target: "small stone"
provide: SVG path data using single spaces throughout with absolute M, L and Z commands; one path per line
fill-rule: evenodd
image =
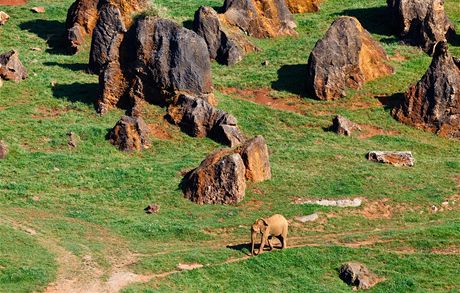
M 305 216 L 299 216 L 294 218 L 295 221 L 303 223 L 316 221 L 319 217 L 320 216 L 316 213 L 313 214 Z
M 16 50 L 12 50 L 2 54 L 0 54 L 0 78 L 3 78 L 5 80 L 11 80 L 17 82 L 27 78 L 27 69 L 24 67 L 19 58 L 19 54 Z
M 38 196 L 33 196 L 32 199 L 34 201 L 40 201 L 40 197 Z
M 380 281 L 378 277 L 366 267 L 359 263 L 350 262 L 342 265 L 339 270 L 339 277 L 347 284 L 353 286 L 358 289 L 365 289 L 363 290 L 369 289 L 375 285 Z
M 8 147 L 6 143 L 4 141 L 0 141 L 0 160 L 1 160 L 5 159 L 8 154 L 9 150 L 8 152 Z
M 446 206 L 444 207 L 449 206 L 449 201 L 446 201 L 442 203 L 442 206 Z
M 55 87 L 57 83 L 56 81 L 51 81 L 50 84 L 52 87 Z
M 434 205 L 432 205 L 431 208 L 431 212 L 434 213 L 438 212 L 438 207 Z
M 74 132 L 70 132 L 67 134 L 68 138 L 68 146 L 72 148 L 78 147 L 77 146 L 79 138 L 78 135 L 77 136 Z
M 193 263 L 191 264 L 178 264 L 177 269 L 182 270 L 191 270 L 201 268 L 203 267 L 203 265 L 198 263 Z
M 148 138 L 150 131 L 147 125 L 141 117 L 135 117 L 123 115 L 113 128 L 108 132 L 108 138 L 113 145 L 117 146 L 119 150 L 124 151 L 141 151 L 149 148 L 151 144 Z
M 151 204 L 145 208 L 144 211 L 148 214 L 153 214 L 159 212 L 160 208 L 160 206 L 156 204 Z
M 56 167 L 55 168 L 54 166 L 53 171 L 58 172 L 60 171 L 60 169 Z
M 356 130 L 361 131 L 361 130 L 360 126 L 354 123 L 345 117 L 340 115 L 337 115 L 337 116 L 333 118 L 333 124 L 331 128 L 331 130 L 339 134 L 347 136 L 350 136 L 354 130 Z
M 264 60 L 266 61 L 262 62 L 263 67 L 264 66 L 268 66 L 270 64 L 268 60 Z
M 395 166 L 406 166 L 413 167 L 415 163 L 415 160 L 412 154 L 413 153 L 409 151 L 403 152 L 397 152 L 377 151 L 372 151 L 368 153 L 367 157 L 369 161 L 394 165 Z
M 314 205 L 327 206 L 348 207 L 357 207 L 361 206 L 362 202 L 361 198 L 357 198 L 350 200 L 351 199 L 339 200 L 328 200 L 324 199 L 320 200 L 316 200 L 304 199 L 300 198 L 295 201 L 295 204 L 305 204 Z
M 33 51 L 41 51 L 42 49 L 38 47 L 34 47 L 30 49 Z
M 0 25 L 3 25 L 9 20 L 10 16 L 6 13 L 4 11 L 0 11 Z
M 45 13 L 46 11 L 47 10 L 43 7 L 35 7 L 31 8 L 31 11 L 35 13 Z

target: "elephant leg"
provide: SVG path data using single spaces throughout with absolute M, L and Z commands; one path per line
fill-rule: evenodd
M 287 248 L 287 230 L 284 234 L 283 232 L 282 239 L 282 246 L 283 250 L 285 248 Z
M 273 250 L 273 246 L 271 240 L 270 242 L 270 238 L 268 238 L 267 241 L 269 245 L 270 249 L 270 251 Z
M 268 237 L 262 236 L 261 244 L 260 245 L 258 254 L 264 253 L 263 252 L 264 248 L 267 241 L 268 241 Z

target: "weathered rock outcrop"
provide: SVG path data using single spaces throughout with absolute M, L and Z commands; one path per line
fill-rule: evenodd
M 28 77 L 27 70 L 20 61 L 18 52 L 14 50 L 5 53 L 0 55 L 0 78 L 6 80 L 10 80 L 18 82 Z
M 293 17 L 286 4 L 285 0 L 226 0 L 223 7 L 225 18 L 230 25 L 238 27 L 247 34 L 257 38 L 261 38 L 291 35 L 298 35 L 295 30 L 296 26 Z
M 245 194 L 246 184 L 246 180 L 258 182 L 270 179 L 271 177 L 268 148 L 262 136 L 257 136 L 238 147 L 231 149 L 224 149 L 218 150 L 212 153 L 201 163 L 199 167 L 187 174 L 184 178 L 181 184 L 185 197 L 199 204 L 234 204 L 240 202 L 243 198 Z
M 243 160 L 246 167 L 246 179 L 255 182 L 259 182 L 271 179 L 271 169 L 269 159 L 269 152 L 268 147 L 263 136 L 257 136 L 245 142 L 238 150 Z
M 412 154 L 412 152 L 398 152 L 378 151 L 372 151 L 368 153 L 367 157 L 369 161 L 373 161 L 373 162 L 389 164 L 396 166 L 406 166 L 413 167 L 415 163 L 415 160 Z
M 339 270 L 339 277 L 347 284 L 355 287 L 358 289 L 369 289 L 375 285 L 380 281 L 378 277 L 366 267 L 359 263 L 349 262 L 351 263 L 346 263 L 341 266 Z
M 433 46 L 438 42 L 446 40 L 446 38 L 454 35 L 455 31 L 453 26 L 446 14 L 444 8 L 444 0 L 387 0 L 388 7 L 396 27 L 397 34 L 406 42 L 412 45 L 421 47 L 425 52 L 432 53 Z
M 168 107 L 168 116 L 175 124 L 180 126 L 182 130 L 191 136 L 196 137 L 209 137 L 218 142 L 232 147 L 241 144 L 245 138 L 237 126 L 237 121 L 235 117 L 221 110 L 215 108 L 205 100 L 188 95 L 181 95 Z
M 110 130 L 108 134 L 108 138 L 113 145 L 117 146 L 119 150 L 126 151 L 133 151 L 137 150 L 140 151 L 146 149 L 150 147 L 150 142 L 148 136 L 150 132 L 149 128 L 141 117 L 133 117 L 124 115 L 116 124 L 114 128 Z
M 199 167 L 186 175 L 182 183 L 185 197 L 198 204 L 236 204 L 244 199 L 246 186 L 245 175 L 245 167 L 241 156 L 228 150 L 218 150 L 210 155 L 201 163 Z
M 123 35 L 118 34 L 109 46 L 110 50 L 107 60 L 99 76 L 101 92 L 101 96 L 97 103 L 98 112 L 103 113 L 116 106 L 134 107 L 138 99 L 158 104 L 166 104 L 176 97 L 183 93 L 187 93 L 203 99 L 212 104 L 216 103 L 212 91 L 211 71 L 209 54 L 205 41 L 194 32 L 184 28 L 172 21 L 154 17 L 140 17 L 131 27 L 127 33 Z
M 340 115 L 337 115 L 337 116 L 333 118 L 333 125 L 331 126 L 331 130 L 336 133 L 341 135 L 350 136 L 351 136 L 352 132 L 356 130 L 361 131 L 361 130 L 360 126 L 354 123 L 345 117 Z
M 245 55 L 250 52 L 260 50 L 248 41 L 240 30 L 235 29 L 227 24 L 224 15 L 219 15 L 213 8 L 202 6 L 196 11 L 193 26 L 193 30 L 206 41 L 211 59 L 215 59 L 218 63 L 226 65 L 232 65 L 237 63 L 242 60 Z
M 341 17 L 334 21 L 323 39 L 319 40 L 316 44 L 309 58 L 308 64 L 307 83 L 307 88 L 310 94 L 317 99 L 326 100 L 333 100 L 345 96 L 345 89 L 350 88 L 359 89 L 366 82 L 393 73 L 393 68 L 387 63 L 388 57 L 383 49 L 361 25 L 357 19 L 352 17 Z
M 147 1 L 145 0 L 76 0 L 69 9 L 67 14 L 66 27 L 67 30 L 66 37 L 70 53 L 74 54 L 78 52 L 79 48 L 84 42 L 87 35 L 91 35 L 95 27 L 99 17 L 99 8 L 110 4 L 118 8 L 123 19 L 124 25 L 128 27 L 131 22 L 131 16 L 133 12 L 141 10 L 146 5 Z
M 323 0 L 285 0 L 290 12 L 295 14 L 300 13 L 314 12 L 318 12 L 320 8 L 320 4 Z
M 10 16 L 6 13 L 4 11 L 0 11 L 0 25 L 3 25 L 9 20 Z
M 449 53 L 447 44 L 442 42 L 437 44 L 432 62 L 428 70 L 419 82 L 408 90 L 400 107 L 396 108 L 392 111 L 393 116 L 399 121 L 435 132 L 441 135 L 460 138 L 460 60 L 453 57 Z
M 3 141 L 0 140 L 0 160 L 6 159 L 6 158 L 8 154 L 8 148 L 7 144 Z

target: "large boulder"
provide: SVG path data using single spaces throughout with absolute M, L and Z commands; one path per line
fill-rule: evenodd
M 0 78 L 6 80 L 10 80 L 18 82 L 28 77 L 27 70 L 20 61 L 18 52 L 14 50 L 1 54 L 0 55 Z
M 316 44 L 309 58 L 308 64 L 307 81 L 307 88 L 310 94 L 314 97 L 321 100 L 332 100 L 344 97 L 346 88 L 351 88 L 356 89 L 361 88 L 364 83 L 393 73 L 393 69 L 388 63 L 388 56 L 384 50 L 361 25 L 357 19 L 353 17 L 341 17 L 334 21 L 323 39 L 319 40 Z
M 99 74 L 100 70 L 108 60 L 111 48 L 109 47 L 114 43 L 113 39 L 120 39 L 127 30 L 121 13 L 118 7 L 109 3 L 107 3 L 100 7 L 98 20 L 92 35 L 90 56 L 89 61 L 88 71 L 95 74 Z
M 193 26 L 193 30 L 206 41 L 211 59 L 215 59 L 218 63 L 226 65 L 232 65 L 242 60 L 247 53 L 258 50 L 258 48 L 250 43 L 245 37 L 242 32 L 227 24 L 224 15 L 219 15 L 212 7 L 201 6 L 195 13 Z
M 285 0 L 288 7 L 291 13 L 298 14 L 298 13 L 317 12 L 319 11 L 322 0 Z
M 70 7 L 67 14 L 66 25 L 67 32 L 66 35 L 66 39 L 70 53 L 75 54 L 84 43 L 86 36 L 91 35 L 95 27 L 99 17 L 99 8 L 104 7 L 109 4 L 118 8 L 122 16 L 125 27 L 130 25 L 133 12 L 142 10 L 146 6 L 147 2 L 146 0 L 76 0 Z
M 191 136 L 196 137 L 209 137 L 218 142 L 232 147 L 240 144 L 243 142 L 244 138 L 237 125 L 237 121 L 235 117 L 219 109 L 217 109 L 205 100 L 188 95 L 180 95 L 168 108 L 168 116 L 175 124 L 180 126 L 182 130 Z
M 120 150 L 125 151 L 139 151 L 150 148 L 150 142 L 148 138 L 150 131 L 148 126 L 141 117 L 134 117 L 123 115 L 120 120 L 116 123 L 115 127 L 109 131 L 108 136 L 109 141 L 114 145 Z
M 268 147 L 263 136 L 257 136 L 247 141 L 239 148 L 239 152 L 243 160 L 246 167 L 246 179 L 255 182 L 260 182 L 271 179 L 271 169 L 269 159 L 269 152 Z
M 446 15 L 444 8 L 444 0 L 386 0 L 398 35 L 406 42 L 412 45 L 421 47 L 425 52 L 432 53 L 433 46 L 439 41 L 443 41 L 455 33 L 454 27 Z
M 460 138 L 460 60 L 453 57 L 449 53 L 447 44 L 442 42 L 437 44 L 432 62 L 426 73 L 416 85 L 410 87 L 406 93 L 400 107 L 396 108 L 392 111 L 393 116 L 401 122 L 432 131 L 441 135 Z
M 263 38 L 290 35 L 298 35 L 295 30 L 296 26 L 294 19 L 287 6 L 285 0 L 225 0 L 223 8 L 225 18 L 230 25 L 238 27 L 244 32 L 249 35 L 258 38 Z
M 349 262 L 342 265 L 339 270 L 339 277 L 347 284 L 355 287 L 358 289 L 365 289 L 363 290 L 369 289 L 378 283 L 381 280 L 374 273 L 370 271 L 367 267 L 362 264 L 353 262 Z
M 236 204 L 244 199 L 246 186 L 245 175 L 245 167 L 242 159 L 240 155 L 227 150 L 219 150 L 209 155 L 199 166 L 199 167 L 187 174 L 182 181 L 182 187 L 185 197 L 198 204 Z
M 166 104 L 182 93 L 187 93 L 206 100 L 212 104 L 216 104 L 212 91 L 211 71 L 210 60 L 206 42 L 194 32 L 184 28 L 172 21 L 155 17 L 139 17 L 126 34 L 115 37 L 109 46 L 110 50 L 107 60 L 99 77 L 100 81 L 101 95 L 97 103 L 98 112 L 105 113 L 111 108 L 117 106 L 135 107 L 138 99 L 161 105 Z

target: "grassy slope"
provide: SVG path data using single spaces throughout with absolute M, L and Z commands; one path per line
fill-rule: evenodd
M 278 288 L 283 278 L 288 280 L 282 290 L 348 290 L 334 275 L 339 262 L 351 259 L 363 260 L 387 279 L 375 291 L 400 291 L 404 289 L 418 291 L 460 289 L 458 257 L 451 258 L 429 254 L 432 250 L 460 246 L 458 210 L 434 214 L 427 213 L 429 207 L 458 192 L 457 180 L 460 168 L 459 143 L 397 123 L 374 97 L 388 96 L 405 91 L 409 84 L 417 81 L 429 65 L 430 59 L 417 49 L 400 45 L 387 29 L 383 7 L 385 1 L 327 0 L 319 14 L 296 15 L 300 37 L 272 40 L 254 40 L 264 51 L 249 56 L 239 64 L 230 68 L 213 64 L 213 76 L 221 107 L 237 117 L 244 132 L 250 135 L 263 134 L 272 149 L 273 180 L 249 186 L 244 203 L 234 207 L 214 206 L 197 206 L 183 199 L 177 187 L 181 178 L 180 172 L 194 167 L 211 151 L 220 146 L 207 139 L 193 139 L 181 133 L 174 126 L 162 125 L 172 140 L 154 139 L 150 150 L 137 154 L 121 154 L 103 139 L 108 128 L 112 127 L 123 111 L 116 110 L 103 117 L 96 115 L 92 106 L 97 91 L 97 78 L 84 73 L 88 49 L 75 56 L 67 56 L 47 47 L 56 45 L 64 24 L 66 10 L 72 1 L 32 1 L 25 7 L 1 7 L 13 17 L 0 31 L 0 51 L 17 48 L 30 74 L 30 78 L 18 85 L 7 81 L 0 90 L 0 138 L 9 144 L 11 152 L 7 160 L 0 162 L 0 218 L 10 227 L 0 229 L 0 251 L 10 251 L 8 257 L 18 259 L 18 266 L 4 265 L 3 252 L 0 261 L 0 291 L 14 281 L 17 291 L 38 290 L 55 277 L 56 269 L 51 253 L 59 257 L 56 244 L 81 259 L 90 254 L 98 267 L 108 270 L 116 260 L 115 256 L 131 251 L 144 255 L 130 268 L 139 273 L 171 271 L 180 262 L 220 263 L 243 255 L 240 251 L 226 248 L 227 244 L 247 242 L 247 227 L 255 218 L 277 212 L 291 217 L 316 211 L 335 215 L 326 221 L 291 228 L 295 244 L 341 245 L 371 238 L 383 241 L 367 245 L 370 249 L 348 249 L 335 247 L 294 249 L 228 265 L 170 276 L 159 285 L 156 280 L 136 288 L 207 290 L 254 290 L 264 287 L 264 282 L 250 282 L 258 276 Z M 308 54 L 334 18 L 341 14 L 356 15 L 368 30 L 380 41 L 391 56 L 404 55 L 404 61 L 392 61 L 397 74 L 368 84 L 361 91 L 351 91 L 345 101 L 321 102 L 299 98 L 293 99 L 304 115 L 275 110 L 223 94 L 225 87 L 267 88 L 273 96 L 284 99 L 301 92 Z M 395 209 L 390 219 L 366 219 L 358 211 L 290 205 L 293 196 L 327 198 L 362 196 L 373 202 L 387 198 Z M 358 122 L 400 132 L 392 136 L 376 136 L 368 139 L 346 138 L 323 131 L 334 114 L 344 114 Z M 371 149 L 412 150 L 418 160 L 415 168 L 397 168 L 365 162 L 364 155 Z M 188 22 L 199 5 L 219 6 L 221 1 L 188 1 L 158 0 L 178 22 Z M 16 250 L 7 249 L 17 241 L 9 235 L 24 235 L 11 229 L 24 227 L 33 227 L 38 233 L 27 238 L 50 239 L 33 246 L 21 246 Z M 448 13 L 460 31 L 460 8 L 457 0 L 446 0 Z M 146 111 L 148 123 L 158 123 L 165 111 L 151 105 Z M 66 145 L 66 134 L 70 130 L 82 137 L 78 148 L 70 151 Z M 153 202 L 161 204 L 161 212 L 154 216 L 143 215 L 142 208 Z M 42 5 L 48 9 L 45 15 L 31 14 L 27 7 Z M 451 46 L 452 52 L 460 56 L 460 47 Z M 395 254 L 397 250 L 411 251 L 403 256 Z M 40 255 L 38 260 L 31 262 L 29 255 Z M 431 283 L 425 280 L 435 274 L 437 279 Z M 265 60 L 271 61 L 267 67 L 259 65 Z M 30 51 L 31 47 L 40 47 L 43 51 Z M 25 266 L 36 273 L 22 272 Z

